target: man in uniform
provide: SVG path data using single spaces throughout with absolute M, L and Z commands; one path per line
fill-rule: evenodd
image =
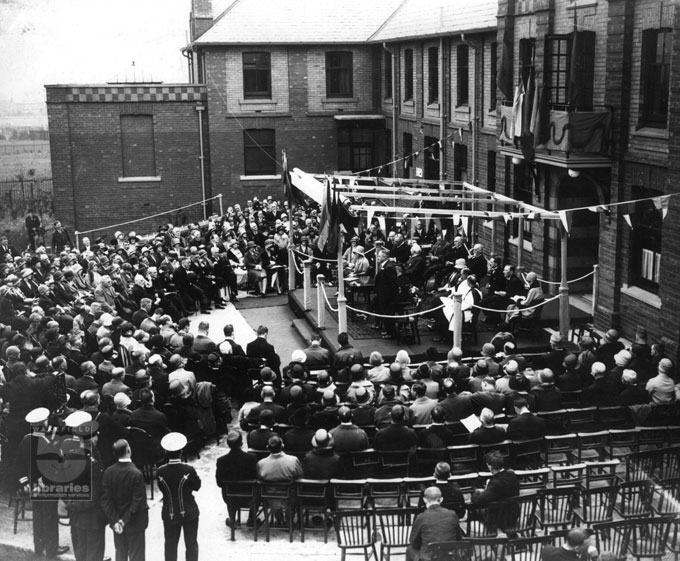
M 31 410 L 24 419 L 31 427 L 31 431 L 26 434 L 19 445 L 18 459 L 21 475 L 19 482 L 25 496 L 30 497 L 33 511 L 32 525 L 33 531 L 34 550 L 37 556 L 43 554 L 50 559 L 69 551 L 69 546 L 59 546 L 58 500 L 46 498 L 44 491 L 46 487 L 54 482 L 51 477 L 55 462 L 51 455 L 56 452 L 60 455 L 61 451 L 56 449 L 55 432 L 49 430 L 48 421 L 50 413 L 49 409 L 42 407 Z
M 76 561 L 102 561 L 105 553 L 105 532 L 107 520 L 101 507 L 101 501 L 103 466 L 96 446 L 98 425 L 97 421 L 92 421 L 90 415 L 82 411 L 77 411 L 70 414 L 65 420 L 66 426 L 71 427 L 79 442 L 79 450 L 71 453 L 79 456 L 86 462 L 83 472 L 76 483 L 82 482 L 91 488 L 89 499 L 76 499 L 67 501 L 67 508 L 69 513 L 72 542 Z
M 187 438 L 181 433 L 173 432 L 164 436 L 161 441 L 161 445 L 168 455 L 168 463 L 158 469 L 158 483 L 163 496 L 162 518 L 164 527 L 165 543 L 165 561 L 177 561 L 177 548 L 180 534 L 183 530 L 186 551 L 185 555 L 186 561 L 198 561 L 198 549 L 197 534 L 199 518 L 199 510 L 193 495 L 193 491 L 198 491 L 201 486 L 201 481 L 194 468 L 180 461 L 181 452 L 187 443 Z
M 110 525 L 114 532 L 114 541 L 116 552 L 116 561 L 145 561 L 145 531 L 148 524 L 148 510 L 145 484 L 142 472 L 131 462 L 131 449 L 129 443 L 124 439 L 118 439 L 113 446 L 113 452 L 117 462 L 107 468 L 103 475 L 102 507 Z

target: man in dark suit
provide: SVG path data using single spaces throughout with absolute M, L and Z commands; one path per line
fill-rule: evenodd
M 459 421 L 474 413 L 474 410 L 471 401 L 472 392 L 466 391 L 456 394 L 455 389 L 455 382 L 452 378 L 447 378 L 442 381 L 442 386 L 447 395 L 439 404 L 444 410 L 446 421 L 451 422 Z
M 257 458 L 254 454 L 248 453 L 243 450 L 243 443 L 241 433 L 231 430 L 227 436 L 227 444 L 229 448 L 229 452 L 217 459 L 215 476 L 217 484 L 222 489 L 226 481 L 238 481 L 251 479 L 255 479 L 256 475 L 256 470 Z M 247 523 L 249 527 L 253 525 L 253 514 L 251 510 Z M 231 520 L 228 517 L 225 521 L 226 526 L 231 526 Z M 249 500 L 245 499 L 242 505 L 247 505 Z M 233 501 L 223 494 L 223 499 Z
M 425 448 L 442 448 L 453 445 L 454 437 L 453 433 L 444 423 L 446 419 L 446 415 L 445 411 L 441 405 L 436 405 L 431 412 L 432 424 L 419 433 L 419 446 Z
M 162 513 L 165 541 L 165 561 L 177 561 L 177 548 L 180 535 L 183 531 L 186 554 L 186 561 L 198 561 L 198 548 L 197 535 L 199 519 L 199 510 L 193 495 L 194 491 L 198 491 L 201 486 L 201 481 L 194 468 L 180 461 L 182 450 L 187 444 L 187 438 L 182 433 L 169 433 L 162 439 L 161 444 L 168 457 L 168 463 L 158 468 L 157 476 L 163 502 Z
M 257 338 L 249 343 L 246 348 L 246 353 L 249 358 L 262 359 L 266 359 L 266 365 L 272 369 L 277 375 L 280 375 L 280 369 L 281 361 L 279 356 L 276 352 L 274 347 L 267 341 L 268 329 L 266 326 L 260 325 L 257 330 Z
M 247 435 L 247 444 L 250 449 L 261 451 L 266 449 L 270 437 L 276 434 L 273 430 L 274 422 L 274 417 L 272 411 L 264 409 L 260 411 L 258 419 L 259 419 L 258 427 L 249 431 Z
M 430 559 L 429 543 L 455 541 L 459 539 L 458 516 L 454 511 L 441 507 L 442 493 L 438 487 L 433 486 L 426 489 L 423 496 L 426 510 L 417 516 L 413 524 L 406 555 L 407 561 L 411 561 L 416 559 L 423 560 Z
M 193 282 L 189 274 L 191 266 L 191 260 L 186 258 L 181 261 L 181 265 L 177 268 L 173 274 L 172 280 L 183 300 L 187 309 L 192 309 L 196 302 L 200 302 L 201 313 L 208 314 L 210 310 L 210 304 L 205 292 Z
M 146 497 L 146 489 L 143 474 L 131 461 L 131 450 L 127 440 L 121 439 L 114 442 L 113 449 L 117 462 L 106 469 L 103 476 L 102 507 L 110 525 L 114 532 L 114 540 L 117 561 L 145 561 L 145 531 L 148 524 L 148 509 Z
M 351 410 L 347 406 L 342 406 L 338 411 L 338 415 L 339 425 L 329 431 L 330 435 L 333 439 L 333 449 L 339 454 L 364 450 L 369 448 L 369 441 L 366 432 L 362 429 L 354 424 Z
M 517 415 L 509 421 L 507 429 L 507 438 L 514 440 L 524 440 L 542 438 L 546 434 L 545 420 L 531 413 L 528 408 L 528 404 L 526 398 L 522 397 L 517 397 L 514 401 L 514 408 Z
M 476 490 L 472 495 L 472 504 L 478 507 L 483 507 L 495 502 L 519 495 L 520 487 L 519 481 L 513 471 L 505 469 L 503 457 L 499 451 L 495 450 L 485 454 L 485 461 L 489 470 L 492 474 L 484 490 Z M 519 513 L 513 508 L 503 507 L 484 509 L 482 513 L 482 519 L 488 529 L 492 531 L 497 528 L 504 530 L 513 526 L 517 519 Z M 473 515 L 472 511 L 469 515 Z
M 522 281 L 515 275 L 515 267 L 511 265 L 506 265 L 503 270 L 503 275 L 506 280 L 505 290 L 497 290 L 493 293 L 489 292 L 481 301 L 481 307 L 503 311 L 515 301 L 511 299 L 515 296 L 522 296 L 526 295 L 526 290 Z M 486 318 L 485 323 L 499 323 L 500 319 L 500 314 L 495 312 L 485 312 Z
M 597 558 L 597 550 L 589 542 L 588 536 L 587 532 L 579 528 L 574 528 L 569 531 L 562 546 L 545 545 L 543 546 L 541 554 L 541 561 L 571 561 L 578 559 Z
M 223 329 L 225 340 L 219 343 L 218 346 L 219 353 L 223 356 L 228 355 L 245 357 L 246 353 L 243 349 L 234 339 L 234 329 L 232 324 L 226 324 Z
M 407 415 L 405 407 L 401 405 L 394 405 L 390 412 L 391 424 L 377 431 L 375 436 L 373 445 L 376 450 L 392 451 L 405 450 L 410 450 L 414 451 L 418 443 L 418 437 L 415 431 L 405 425 Z
M 330 366 L 330 355 L 329 350 L 322 347 L 321 345 L 322 337 L 318 332 L 314 332 L 310 338 L 310 344 L 307 348 L 303 349 L 306 355 L 306 365 L 309 370 L 313 370 L 317 368 Z

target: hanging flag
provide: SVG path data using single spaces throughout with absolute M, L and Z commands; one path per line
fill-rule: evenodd
M 570 232 L 572 222 L 573 213 L 568 211 L 560 210 L 558 213 L 561 222 L 568 235 Z
M 501 46 L 500 64 L 498 69 L 496 82 L 498 88 L 503 94 L 506 99 L 512 99 L 513 93 L 513 47 L 509 30 L 510 19 L 506 15 Z
M 453 225 L 457 227 L 461 224 L 460 223 L 461 218 L 459 214 L 453 214 L 452 219 L 453 217 Z
M 522 132 L 521 136 L 531 136 L 531 125 L 533 106 L 533 100 L 535 96 L 536 84 L 534 79 L 533 72 L 530 72 L 525 89 L 525 93 L 522 105 Z
M 369 207 L 367 210 L 367 227 L 371 225 L 373 222 L 373 218 L 375 211 L 374 209 Z
M 502 214 L 503 218 L 506 225 L 511 221 L 512 217 L 510 214 Z
M 534 146 L 537 147 L 545 143 L 549 139 L 550 121 L 550 112 L 548 102 L 548 92 L 544 85 L 537 86 L 534 95 L 532 115 L 532 121 L 530 127 L 530 131 L 533 135 L 534 141 Z
M 513 122 L 512 123 L 512 138 L 520 138 L 522 134 L 522 108 L 525 92 L 524 84 L 521 81 L 516 88 L 513 102 L 512 113 Z
M 665 219 L 668 212 L 670 196 L 667 195 L 663 196 L 652 198 L 655 208 L 662 211 L 662 219 Z
M 377 220 L 381 230 L 384 232 L 386 231 L 386 220 L 384 216 L 378 216 Z
M 462 216 L 461 219 L 461 224 L 463 231 L 466 236 L 468 236 L 469 232 L 469 224 L 470 218 L 467 216 Z
M 290 210 L 304 205 L 304 194 L 292 184 L 288 167 L 287 155 L 286 150 L 282 150 L 282 181 L 284 190 L 284 194 L 289 205 Z
M 330 179 L 327 177 L 325 181 L 326 185 L 326 195 L 323 202 L 322 210 L 320 220 L 320 230 L 319 237 L 317 241 L 317 246 L 321 251 L 325 250 L 332 254 L 337 248 L 337 216 L 336 203 L 334 195 L 334 190 L 332 189 Z
M 569 103 L 572 105 L 586 105 L 592 102 L 587 87 L 586 80 L 589 73 L 587 70 L 592 63 L 594 57 L 595 37 L 595 32 L 578 30 L 575 22 L 572 38 L 572 44 L 568 79 L 569 95 Z
M 626 222 L 631 229 L 632 231 L 633 227 L 631 216 L 631 215 L 627 213 L 623 215 L 623 217 Z

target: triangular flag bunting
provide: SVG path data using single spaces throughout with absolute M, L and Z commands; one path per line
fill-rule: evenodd
M 565 211 L 558 211 L 558 214 L 567 234 L 569 235 L 572 221 L 572 213 Z
M 385 232 L 386 228 L 386 221 L 384 216 L 380 216 L 377 218 L 381 230 L 384 232 Z
M 369 226 L 372 224 L 373 218 L 375 211 L 373 208 L 368 208 L 367 211 L 367 226 Z
M 503 217 L 505 224 L 508 224 L 512 218 L 510 214 L 503 214 Z
M 630 214 L 624 214 L 623 217 L 626 222 L 631 229 L 633 229 L 633 226 Z
M 453 223 L 455 227 L 459 226 L 461 217 L 460 216 L 459 214 L 453 214 Z
M 655 208 L 662 211 L 662 218 L 665 219 L 668 211 L 670 196 L 666 195 L 667 196 L 654 197 L 653 201 Z

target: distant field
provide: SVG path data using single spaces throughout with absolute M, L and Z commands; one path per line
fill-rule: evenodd
M 49 148 L 47 150 L 39 152 L 31 152 L 15 154 L 0 154 L 0 181 L 15 180 L 17 175 L 22 173 L 27 177 L 29 169 L 35 169 L 35 177 L 52 177 Z

